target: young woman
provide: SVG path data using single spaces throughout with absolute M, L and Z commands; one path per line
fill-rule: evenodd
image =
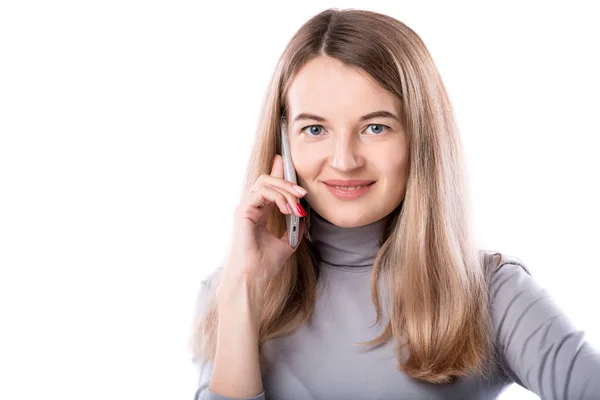
M 266 97 L 245 186 L 246 194 L 236 210 L 234 235 L 226 263 L 203 281 L 199 295 L 194 360 L 200 372 L 196 399 L 493 399 L 513 381 L 547 399 L 600 399 L 600 355 L 539 285 L 517 257 L 477 249 L 470 228 L 468 194 L 462 149 L 451 105 L 437 69 L 420 37 L 404 24 L 388 16 L 368 11 L 327 9 L 303 25 L 284 50 Z M 279 133 L 284 116 L 299 187 L 284 180 Z M 300 217 L 300 243 L 295 249 L 289 246 L 284 215 L 292 213 Z

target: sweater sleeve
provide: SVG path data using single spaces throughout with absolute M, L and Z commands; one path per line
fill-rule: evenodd
M 198 382 L 198 386 L 195 392 L 194 400 L 266 400 L 264 391 L 255 397 L 241 399 L 222 396 L 212 392 L 209 388 L 210 379 L 212 375 L 212 362 L 199 354 L 191 358 L 197 372 Z M 198 291 L 195 310 L 194 325 L 203 317 L 208 309 L 208 300 L 216 291 L 215 279 L 220 270 L 218 270 L 200 283 L 200 287 Z
M 510 380 L 533 392 L 545 400 L 558 399 L 598 399 L 600 395 L 600 351 L 584 339 L 585 332 L 577 328 L 567 317 L 548 292 L 535 281 L 530 272 L 521 261 L 513 257 L 511 261 L 502 264 L 493 274 L 490 283 L 490 295 L 492 319 L 503 371 Z

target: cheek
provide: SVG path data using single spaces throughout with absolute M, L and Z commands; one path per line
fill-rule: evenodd
M 291 148 L 292 157 L 292 161 L 298 177 L 303 179 L 308 180 L 317 175 L 320 169 L 321 159 L 316 149 L 307 149 L 300 145 L 298 145 Z
M 408 167 L 408 157 L 406 152 L 396 152 L 386 152 L 386 154 L 380 154 L 380 156 L 375 159 L 376 167 L 382 176 L 390 183 L 401 183 L 405 181 Z

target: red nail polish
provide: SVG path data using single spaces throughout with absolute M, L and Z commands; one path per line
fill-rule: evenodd
M 296 208 L 303 218 L 304 217 L 306 216 L 306 212 L 305 211 L 301 205 L 300 203 L 296 203 Z

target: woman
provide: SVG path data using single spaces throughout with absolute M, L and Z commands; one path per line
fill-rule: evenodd
M 318 14 L 301 27 L 285 49 L 272 80 L 265 102 L 245 184 L 245 195 L 236 210 L 234 236 L 225 264 L 203 281 L 199 297 L 194 361 L 199 368 L 199 385 L 195 399 L 418 399 L 493 399 L 513 381 L 547 399 L 600 399 L 600 356 L 533 279 L 521 261 L 508 255 L 477 250 L 470 227 L 468 197 L 461 145 L 449 98 L 431 57 L 417 33 L 391 17 L 368 11 L 331 9 Z M 287 127 L 292 157 L 300 188 L 284 180 L 278 129 L 283 116 Z M 296 248 L 289 247 L 284 215 L 292 213 L 302 218 L 300 228 L 301 241 Z

